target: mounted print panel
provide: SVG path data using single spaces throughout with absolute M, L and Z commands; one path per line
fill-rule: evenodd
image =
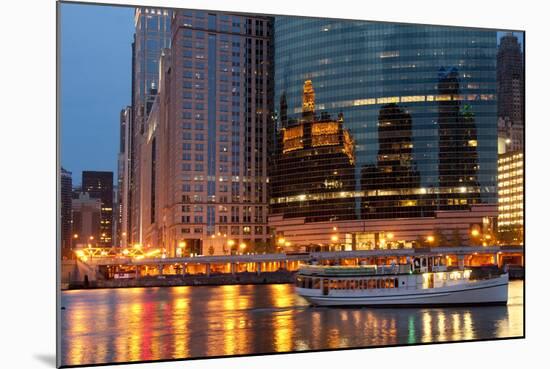
M 409 345 L 524 337 L 524 35 L 523 31 L 184 9 L 121 6 L 62 2 L 58 4 L 59 132 L 59 232 L 58 365 L 63 367 Z

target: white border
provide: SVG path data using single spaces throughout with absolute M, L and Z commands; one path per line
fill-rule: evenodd
M 265 2 L 249 0 L 222 1 L 204 0 L 173 0 L 151 1 L 129 0 L 132 4 L 153 5 L 280 14 L 326 16 L 342 18 L 516 29 L 526 29 L 527 73 L 527 241 L 527 262 L 528 266 L 526 339 L 475 343 L 468 343 L 269 356 L 134 365 L 129 368 L 217 368 L 221 366 L 240 368 L 332 368 L 345 365 L 420 368 L 443 366 L 448 368 L 481 367 L 519 367 L 542 361 L 548 334 L 548 286 L 544 261 L 548 254 L 543 231 L 548 225 L 543 210 L 548 201 L 547 169 L 550 156 L 544 151 L 548 146 L 550 122 L 547 117 L 548 105 L 548 13 L 542 2 L 459 0 L 454 2 L 397 0 L 389 1 L 360 1 L 280 0 Z M 23 367 L 28 368 L 53 367 L 55 350 L 55 73 L 55 4 L 54 0 L 18 1 L 3 2 L 0 30 L 2 37 L 2 120 L 0 152 L 2 172 L 0 183 L 2 231 L 2 287 L 0 332 L 2 352 L 0 359 L 2 367 Z M 111 0 L 111 4 L 126 2 Z

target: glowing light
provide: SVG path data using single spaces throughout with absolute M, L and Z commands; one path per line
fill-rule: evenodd
M 331 237 L 331 241 L 335 242 L 338 241 L 338 236 L 336 235 L 332 235 Z
M 387 236 L 387 238 L 391 240 L 392 239 L 394 238 L 394 234 L 392 233 L 388 233 Z
M 435 239 L 434 236 L 431 235 L 427 237 L 426 240 L 431 243 L 434 242 Z
M 471 235 L 475 237 L 479 236 L 479 231 L 477 229 L 473 229 L 471 232 Z

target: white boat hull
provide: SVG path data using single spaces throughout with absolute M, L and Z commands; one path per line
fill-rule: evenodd
M 472 281 L 466 284 L 436 288 L 418 289 L 410 290 L 405 288 L 389 289 L 379 291 L 367 290 L 343 291 L 334 290 L 325 295 L 318 289 L 296 288 L 296 292 L 314 306 L 424 306 L 465 305 L 506 305 L 508 298 L 508 273 L 492 279 Z

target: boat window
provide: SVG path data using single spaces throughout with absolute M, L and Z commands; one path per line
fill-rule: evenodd
M 396 278 L 394 280 L 394 286 L 395 288 L 399 288 L 399 280 L 400 279 Z
M 314 278 L 313 281 L 313 289 L 320 289 L 320 279 L 318 278 Z

